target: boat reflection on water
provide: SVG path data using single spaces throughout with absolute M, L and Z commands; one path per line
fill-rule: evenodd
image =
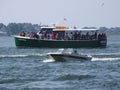
M 91 61 L 92 57 L 93 56 L 79 54 L 76 49 L 59 49 L 59 52 L 51 52 L 47 54 L 51 57 L 49 58 L 53 59 L 54 61 L 61 62 L 73 60 L 71 61 Z

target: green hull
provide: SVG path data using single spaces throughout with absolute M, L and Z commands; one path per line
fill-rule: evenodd
M 15 43 L 17 47 L 31 47 L 46 48 L 75 48 L 90 47 L 106 47 L 107 43 L 107 40 L 106 39 L 98 40 L 67 40 L 69 41 L 61 40 L 47 40 L 33 39 L 23 37 L 17 36 L 13 37 L 15 38 Z

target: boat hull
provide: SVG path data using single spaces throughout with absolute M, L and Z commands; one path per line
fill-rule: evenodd
M 65 54 L 50 54 L 51 58 L 56 61 L 58 62 L 71 61 L 71 60 L 74 61 L 89 61 L 93 58 L 92 57 L 88 57 L 87 55 L 79 55 Z
M 62 40 L 46 40 L 36 39 L 25 37 L 17 36 L 13 37 L 15 38 L 15 43 L 17 47 L 31 47 L 46 48 L 74 48 L 89 47 L 106 47 L 107 43 L 107 40 L 106 39 L 96 40 L 66 40 L 68 41 Z

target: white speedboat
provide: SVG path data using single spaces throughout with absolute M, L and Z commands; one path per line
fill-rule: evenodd
M 56 61 L 60 62 L 73 60 L 76 61 L 89 61 L 93 58 L 90 56 L 86 55 L 82 55 L 77 52 L 77 50 L 73 50 L 70 52 L 66 52 L 64 49 L 62 52 L 58 52 L 48 53 L 53 60 Z

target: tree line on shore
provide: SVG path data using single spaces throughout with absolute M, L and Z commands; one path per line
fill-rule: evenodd
M 40 29 L 40 25 L 36 24 L 26 23 L 10 23 L 7 25 L 6 25 L 2 23 L 0 23 L 0 32 L 3 32 L 7 34 L 5 35 L 14 35 L 18 34 L 23 31 L 28 32 L 38 32 Z M 101 27 L 98 29 L 107 31 L 108 34 L 115 33 L 120 33 L 120 27 L 113 27 L 109 28 L 105 27 Z M 82 27 L 85 29 L 90 29 L 95 28 L 97 27 Z
M 0 23 L 0 31 L 3 32 L 4 32 L 8 35 L 14 35 L 18 34 L 23 31 L 28 32 L 38 32 L 40 30 L 40 26 L 38 24 L 24 23 L 10 23 L 7 25 L 2 24 L 4 23 Z

